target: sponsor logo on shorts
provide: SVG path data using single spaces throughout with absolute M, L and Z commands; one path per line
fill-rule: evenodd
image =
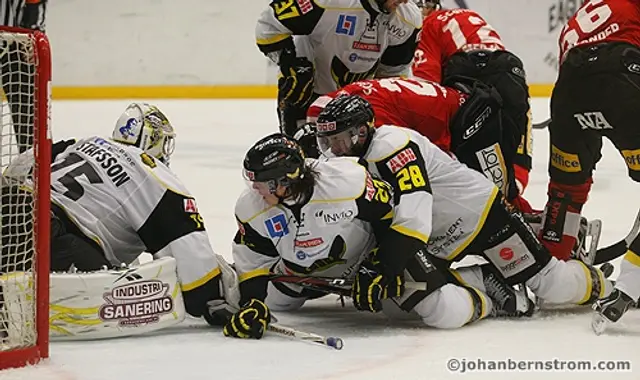
M 637 150 L 622 150 L 622 153 L 624 157 L 626 163 L 629 169 L 633 171 L 640 171 L 640 149 L 635 149 Z
M 102 295 L 106 303 L 100 307 L 99 314 L 100 319 L 107 321 L 119 320 L 119 326 L 133 326 L 158 322 L 161 315 L 169 313 L 173 311 L 173 300 L 169 293 L 169 284 L 163 282 L 158 280 L 151 280 L 147 281 L 142 281 L 116 287 L 109 292 Z
M 580 125 L 582 130 L 590 129 L 597 130 L 614 129 L 608 121 L 607 121 L 602 112 L 597 111 L 591 112 L 577 113 L 573 115 Z
M 508 181 L 507 180 L 507 169 L 502 152 L 498 143 L 476 152 L 476 155 L 481 167 L 483 174 L 505 193 L 506 193 Z
M 579 172 L 582 170 L 580 162 L 577 154 L 567 153 L 552 145 L 551 150 L 551 165 L 557 169 L 565 172 L 574 173 Z

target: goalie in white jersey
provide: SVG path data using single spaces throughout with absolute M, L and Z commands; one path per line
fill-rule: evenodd
M 466 167 L 439 149 L 423 136 L 410 129 L 386 125 L 374 130 L 374 113 L 369 103 L 358 95 L 347 95 L 332 100 L 318 116 L 316 125 L 318 146 L 322 153 L 329 156 L 354 156 L 365 160 L 370 171 L 394 186 L 394 222 L 416 213 L 420 214 L 426 228 L 421 238 L 428 242 L 426 251 L 440 262 L 449 263 L 460 260 L 469 253 L 481 255 L 490 262 L 484 271 L 478 272 L 479 278 L 490 272 L 512 285 L 525 283 L 540 299 L 549 304 L 588 304 L 611 292 L 613 284 L 605 278 L 600 270 L 577 260 L 560 261 L 550 255 L 518 212 L 508 209 L 498 188 L 483 175 Z M 474 127 L 483 128 L 481 122 Z M 408 255 L 412 252 L 398 252 Z M 474 285 L 482 289 L 482 284 Z
M 392 76 L 409 75 L 422 24 L 421 10 L 414 4 L 401 0 L 272 0 L 259 18 L 256 28 L 256 38 L 259 50 L 279 66 L 278 90 L 279 114 L 282 132 L 290 136 L 296 131 L 298 122 L 305 120 L 307 108 L 317 95 L 325 94 L 358 80 Z
M 210 324 L 222 324 L 218 314 L 220 305 L 225 306 L 220 257 L 214 253 L 195 199 L 168 166 L 170 157 L 173 152 L 175 133 L 166 116 L 157 107 L 142 103 L 135 103 L 130 105 L 119 119 L 110 139 L 96 136 L 54 144 L 54 156 L 51 167 L 51 271 L 66 273 L 70 270 L 81 272 L 94 272 L 109 269 L 115 270 L 114 277 L 97 289 L 87 289 L 86 292 L 97 291 L 100 297 L 109 286 L 120 289 L 110 296 L 116 304 L 126 302 L 121 298 L 128 293 L 156 291 L 157 300 L 151 297 L 151 301 L 163 300 L 170 310 L 159 310 L 157 306 L 162 303 L 149 303 L 145 308 L 132 306 L 131 310 L 140 310 L 139 315 L 116 308 L 115 303 L 100 313 L 99 319 L 105 321 L 120 318 L 120 325 L 153 325 L 159 314 L 183 310 L 196 317 L 203 316 Z M 145 251 L 158 260 L 149 266 L 143 265 L 123 273 L 120 267 L 133 263 Z M 57 291 L 65 293 L 72 299 L 72 290 L 61 288 L 64 275 L 52 275 L 52 303 L 55 304 Z M 171 301 L 161 297 L 163 287 L 173 288 L 176 272 L 179 289 L 171 289 Z M 130 279 L 147 280 L 145 284 L 120 283 L 126 277 Z M 86 283 L 97 283 L 89 281 L 91 274 L 87 274 Z M 61 306 L 68 306 L 62 296 Z M 177 304 L 182 298 L 185 306 Z

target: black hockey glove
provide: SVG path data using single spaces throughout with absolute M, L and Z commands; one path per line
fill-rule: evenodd
M 391 277 L 380 274 L 374 264 L 370 261 L 364 261 L 361 265 L 356 275 L 352 290 L 352 296 L 355 308 L 359 310 L 374 312 L 378 312 L 382 310 L 382 300 L 400 296 L 404 293 L 404 280 L 403 276 L 399 275 Z
M 218 326 L 222 327 L 226 325 L 231 319 L 234 314 L 238 311 L 238 309 L 230 305 L 223 299 L 215 299 L 207 302 L 207 311 L 204 315 L 204 319 L 212 326 Z
M 46 0 L 41 1 L 36 3 L 27 2 L 24 6 L 22 13 L 22 17 L 19 24 L 20 27 L 45 32 L 44 21 L 44 16 L 46 9 Z
M 263 335 L 271 318 L 270 312 L 265 303 L 257 299 L 252 299 L 236 313 L 231 318 L 229 322 L 224 326 L 223 331 L 224 335 L 228 337 L 260 339 Z
M 302 126 L 294 133 L 293 137 L 300 145 L 307 156 L 311 158 L 319 158 L 320 154 L 317 143 L 316 132 L 316 128 L 314 124 L 310 123 L 307 123 Z
M 314 66 L 306 57 L 295 57 L 295 51 L 290 49 L 286 49 L 282 51 L 279 61 L 280 73 L 278 80 L 278 101 L 281 108 L 285 108 L 285 104 L 300 108 L 305 108 L 309 105 L 313 98 Z

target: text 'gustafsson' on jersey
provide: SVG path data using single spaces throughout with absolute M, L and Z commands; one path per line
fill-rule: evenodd
M 116 157 L 107 149 L 91 141 L 87 141 L 76 148 L 76 151 L 83 153 L 98 162 L 114 185 L 119 188 L 131 179 L 129 175 Z

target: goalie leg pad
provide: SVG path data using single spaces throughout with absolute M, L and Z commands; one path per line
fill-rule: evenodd
M 121 337 L 141 334 L 165 328 L 180 323 L 185 317 L 185 306 L 176 273 L 176 262 L 174 258 L 166 257 L 135 267 L 119 270 L 109 270 L 87 273 L 52 273 L 50 279 L 50 310 L 49 317 L 51 338 L 59 340 L 84 340 Z

